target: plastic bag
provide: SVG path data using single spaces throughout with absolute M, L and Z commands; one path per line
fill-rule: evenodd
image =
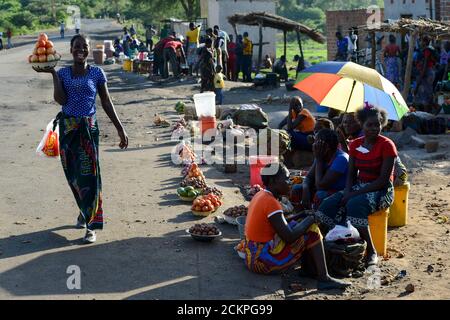
M 294 207 L 290 201 L 285 197 L 282 197 L 281 204 L 285 213 L 292 213 L 294 211 Z
M 350 239 L 359 240 L 360 238 L 359 232 L 357 230 L 350 222 L 351 221 L 347 221 L 347 226 L 337 225 L 331 230 L 328 232 L 325 238 L 326 241 L 330 241 L 345 240 Z
M 36 150 L 36 153 L 41 156 L 52 158 L 59 158 L 60 154 L 59 149 L 59 126 L 55 120 L 56 119 L 52 119 L 47 125 L 45 133 Z

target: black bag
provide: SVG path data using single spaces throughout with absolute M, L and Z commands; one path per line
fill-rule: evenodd
M 364 257 L 367 245 L 363 239 L 358 242 L 349 244 L 329 241 L 324 241 L 324 246 L 328 271 L 332 275 L 349 277 L 353 272 L 364 270 Z

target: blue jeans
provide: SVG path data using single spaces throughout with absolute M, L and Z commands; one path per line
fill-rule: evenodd
M 216 104 L 218 105 L 222 105 L 223 103 L 223 89 L 219 88 L 217 88 L 215 89 L 216 97 Z
M 304 133 L 294 130 L 288 130 L 289 133 L 292 139 L 292 148 L 295 149 L 301 150 L 312 151 L 312 145 L 308 143 L 307 137 L 312 134 L 312 132 Z

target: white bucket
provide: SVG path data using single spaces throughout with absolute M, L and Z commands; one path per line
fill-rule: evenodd
M 193 97 L 196 111 L 197 117 L 215 117 L 216 113 L 215 94 L 214 92 L 204 92 L 206 93 L 195 94 Z

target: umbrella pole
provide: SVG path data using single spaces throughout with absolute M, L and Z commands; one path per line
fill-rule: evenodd
M 346 114 L 347 112 L 351 99 L 356 83 L 355 79 L 353 82 L 353 83 L 349 98 L 347 104 L 345 112 Z

